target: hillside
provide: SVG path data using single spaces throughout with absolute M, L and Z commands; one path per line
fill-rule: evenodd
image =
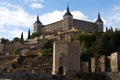
M 4 56 L 0 57 L 0 62 L 1 60 L 0 65 L 0 71 L 6 71 L 10 72 L 8 71 L 19 72 L 23 71 L 36 72 L 47 73 L 51 73 L 52 67 L 52 54 L 47 54 L 49 55 L 39 56 L 35 55 L 23 56 L 16 55 L 10 56 Z

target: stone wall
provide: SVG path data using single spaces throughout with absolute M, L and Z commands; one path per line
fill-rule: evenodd
M 91 22 L 85 21 L 74 19 L 73 22 L 74 20 L 74 25 L 73 26 L 77 29 L 84 32 L 97 32 L 97 25 L 95 23 Z
M 51 33 L 51 32 L 66 31 L 66 30 L 70 30 L 73 26 L 74 28 L 84 32 L 97 32 L 98 31 L 98 28 L 97 27 L 99 26 L 96 24 L 92 22 L 88 22 L 88 21 L 76 20 L 76 19 L 72 19 L 73 20 L 73 24 L 71 24 L 71 26 L 69 26 L 70 28 L 65 29 L 66 26 L 65 26 L 65 23 L 64 23 L 65 21 L 63 20 L 54 23 L 56 23 L 48 24 L 48 25 L 44 25 L 44 27 L 42 27 L 41 31 L 42 31 L 42 33 Z M 68 25 L 69 25 L 69 24 Z
M 43 26 L 45 27 L 42 27 L 42 33 L 55 32 L 62 31 L 63 29 L 63 20 L 60 21 L 46 25 Z
M 35 29 L 34 27 L 34 32 L 40 33 L 44 34 L 54 32 L 65 31 L 70 30 L 73 26 L 76 30 L 77 29 L 80 31 L 89 33 L 100 32 L 101 31 L 102 33 L 103 31 L 103 23 L 99 22 L 101 23 L 101 26 L 96 24 L 97 23 L 87 21 L 74 19 L 69 16 L 68 18 L 64 19 L 61 20 L 47 25 L 37 26 L 34 25 Z M 102 29 L 100 31 L 98 29 Z

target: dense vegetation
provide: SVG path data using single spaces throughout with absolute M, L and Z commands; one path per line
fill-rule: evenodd
M 74 40 L 78 40 L 80 41 L 81 51 L 82 57 L 81 55 L 81 60 L 86 61 L 90 59 L 90 57 L 99 57 L 100 55 L 104 55 L 108 56 L 112 53 L 118 51 L 120 51 L 120 31 L 107 30 L 106 32 L 102 33 L 93 33 L 95 34 L 91 33 L 87 34 L 88 33 L 78 33 L 74 38 Z
M 40 51 L 43 55 L 47 53 L 52 53 L 53 49 L 53 40 L 46 40 L 46 41 L 43 45 L 42 43 L 41 50 L 42 51 Z

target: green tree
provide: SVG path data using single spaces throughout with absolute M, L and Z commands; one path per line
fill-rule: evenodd
M 89 34 L 87 33 L 81 33 L 77 34 L 74 38 L 74 40 L 78 40 L 80 41 L 81 59 L 84 60 L 88 60 L 90 56 L 97 57 L 99 57 L 101 55 L 105 55 L 107 56 L 116 51 L 120 51 L 120 32 L 119 30 L 113 31 L 112 26 L 111 28 L 106 30 L 106 32 L 94 34 L 94 33 Z
M 2 44 L 3 43 L 9 42 L 9 40 L 4 38 L 2 38 L 0 39 Z
M 53 50 L 53 40 L 47 40 L 46 42 L 45 40 L 45 44 L 44 42 L 41 48 L 41 51 L 40 52 L 44 54 L 49 53 L 51 53 Z
M 16 36 L 13 40 L 13 42 L 21 42 L 21 39 L 17 37 Z
M 33 38 L 40 36 L 35 32 L 33 33 L 32 34 L 30 37 Z

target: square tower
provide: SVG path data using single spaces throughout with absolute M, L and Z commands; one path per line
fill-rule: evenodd
M 53 43 L 53 67 L 52 74 L 55 74 L 53 75 L 58 74 L 64 75 L 71 74 L 69 75 L 73 74 L 77 74 L 75 73 L 80 72 L 80 42 L 78 41 L 66 42 L 68 41 L 57 41 Z

